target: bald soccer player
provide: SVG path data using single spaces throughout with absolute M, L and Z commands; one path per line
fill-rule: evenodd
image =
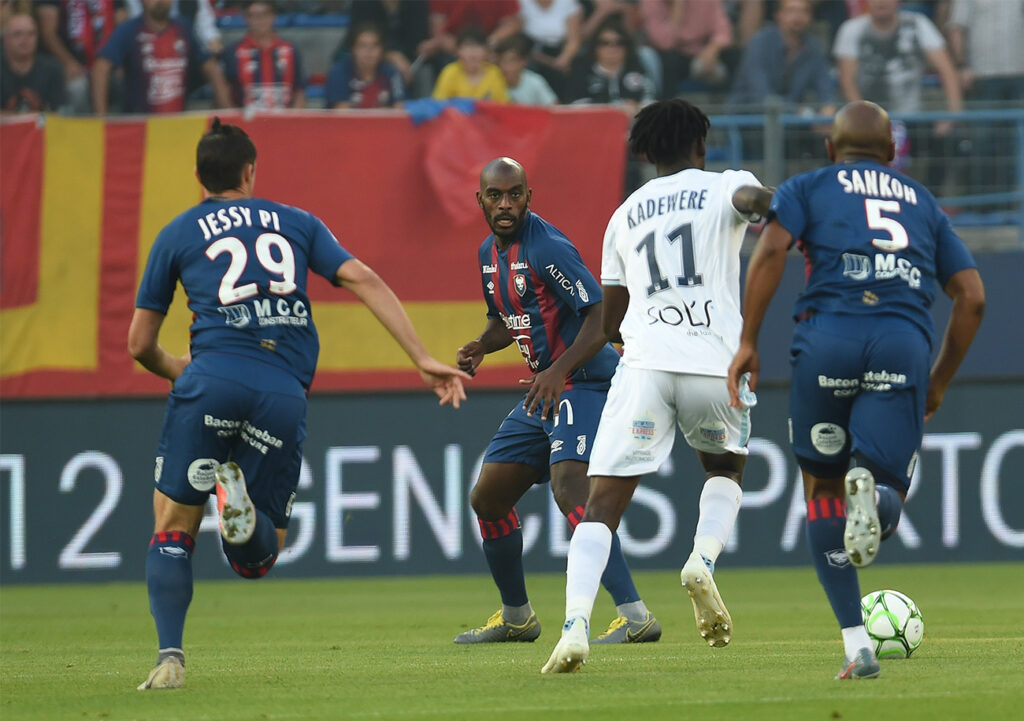
M 486 451 L 479 476 L 470 499 L 479 521 L 485 556 L 503 604 L 483 626 L 460 633 L 454 643 L 467 644 L 536 640 L 542 630 L 527 596 L 522 561 L 523 539 L 515 504 L 533 485 L 549 481 L 555 501 L 574 530 L 583 515 L 589 487 L 587 469 L 596 428 L 619 357 L 601 328 L 602 290 L 567 236 L 530 210 L 531 193 L 523 167 L 512 158 L 497 158 L 482 169 L 477 201 L 491 230 L 478 251 L 488 321 L 481 335 L 457 350 L 457 366 L 473 375 L 486 355 L 516 343 L 532 375 L 521 382 L 529 387 L 527 393 L 502 422 Z M 602 582 L 616 604 L 617 616 L 595 644 L 657 642 L 662 628 L 637 593 L 616 535 Z
M 755 389 L 759 368 L 757 338 L 765 312 L 783 273 L 786 251 L 795 242 L 808 264 L 807 286 L 796 301 L 794 316 L 797 323 L 790 354 L 792 368 L 790 432 L 792 447 L 803 473 L 807 506 L 807 538 L 813 562 L 842 632 L 846 657 L 837 679 L 876 678 L 881 671 L 862 621 L 857 569 L 873 562 L 881 542 L 895 531 L 917 460 L 925 420 L 935 413 L 980 324 L 985 304 L 983 285 L 971 255 L 925 186 L 887 166 L 895 153 L 888 113 L 874 103 L 859 101 L 848 104 L 836 116 L 827 149 L 832 165 L 795 176 L 777 188 L 766 225 L 748 268 L 740 347 L 728 371 L 732 404 L 739 404 L 740 377 L 749 371 Z M 936 361 L 928 371 L 934 331 L 929 308 L 939 288 L 953 299 L 952 311 Z

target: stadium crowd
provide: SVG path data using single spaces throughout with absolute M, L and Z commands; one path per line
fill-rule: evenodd
M 620 105 L 630 115 L 652 100 L 684 95 L 731 111 L 758 110 L 769 96 L 777 96 L 787 107 L 808 114 L 831 114 L 841 102 L 869 98 L 898 113 L 933 108 L 959 111 L 966 101 L 1014 103 L 1024 96 L 1024 48 L 1014 36 L 1024 16 L 1023 0 L 613 0 L 3 0 L 1 107 L 3 113 L 53 111 L 71 114 L 162 113 L 209 107 L 310 108 L 400 108 L 408 99 L 466 97 L 524 104 L 597 103 Z M 933 128 L 939 137 L 950 131 L 946 122 Z

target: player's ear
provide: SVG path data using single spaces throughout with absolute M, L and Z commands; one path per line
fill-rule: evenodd
M 895 140 L 890 140 L 887 156 L 887 161 L 891 162 L 894 159 L 896 151 L 896 145 Z
M 479 207 L 484 208 L 484 206 L 482 196 L 480 190 L 476 191 L 476 199 Z
M 827 156 L 831 162 L 836 162 L 835 149 L 831 139 L 827 138 L 824 140 Z

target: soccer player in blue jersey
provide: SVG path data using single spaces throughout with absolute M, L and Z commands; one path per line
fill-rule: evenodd
M 586 470 L 596 428 L 619 356 L 601 330 L 602 291 L 567 236 L 530 210 L 531 192 L 522 165 L 510 158 L 496 158 L 483 169 L 477 200 L 492 231 L 480 247 L 479 256 L 488 321 L 482 335 L 457 350 L 457 366 L 473 375 L 485 355 L 515 343 L 532 373 L 524 399 L 506 416 L 485 452 L 483 465 L 470 501 L 478 517 L 486 558 L 503 604 L 484 626 L 457 635 L 455 644 L 535 640 L 542 630 L 527 596 L 522 561 L 523 540 L 515 504 L 532 486 L 549 478 L 554 499 L 574 530 L 582 517 L 589 487 Z M 618 616 L 595 643 L 651 642 L 660 639 L 661 627 L 637 593 L 616 535 L 602 581 L 613 597 Z
M 320 219 L 303 210 L 253 197 L 256 148 L 244 131 L 216 120 L 198 143 L 196 169 L 205 199 L 170 222 L 159 234 L 148 257 L 128 335 L 128 352 L 148 370 L 173 382 L 156 458 L 154 502 L 155 526 L 146 561 L 147 590 L 159 640 L 158 663 L 139 690 L 184 686 L 183 628 L 193 589 L 191 557 L 208 495 L 216 490 L 223 550 L 234 571 L 244 578 L 260 578 L 272 568 L 284 540 L 299 475 L 305 431 L 306 397 L 316 366 L 319 344 L 306 287 L 310 270 L 355 293 L 411 357 L 426 384 L 446 403 L 457 407 L 465 397 L 460 378 L 469 376 L 436 360 L 427 353 L 397 297 L 373 271 L 342 247 Z M 193 314 L 190 350 L 183 358 L 171 355 L 158 342 L 159 331 L 180 280 Z
M 781 185 L 775 193 L 766 228 L 754 252 L 748 270 L 741 344 L 729 370 L 731 401 L 739 404 L 739 379 L 748 371 L 755 388 L 759 367 L 757 340 L 764 314 L 783 273 L 786 250 L 795 242 L 807 261 L 807 286 L 795 304 L 796 325 L 791 351 L 790 438 L 803 475 L 807 505 L 807 536 L 812 559 L 842 632 L 846 659 L 836 679 L 875 678 L 881 671 L 862 621 L 857 570 L 873 562 L 880 542 L 895 531 L 916 463 L 925 421 L 935 413 L 980 324 L 984 308 L 984 288 L 971 255 L 926 187 L 886 166 L 895 152 L 889 117 L 880 106 L 862 101 L 848 104 L 836 116 L 827 149 L 832 165 L 795 176 Z M 953 299 L 951 315 L 936 361 L 928 371 L 934 331 L 929 308 L 938 287 Z

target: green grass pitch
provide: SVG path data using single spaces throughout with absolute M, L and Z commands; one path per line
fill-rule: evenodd
M 468 647 L 451 644 L 455 633 L 483 622 L 498 605 L 490 579 L 482 576 L 320 580 L 198 581 L 184 640 L 189 658 L 185 690 L 137 693 L 155 658 L 155 638 L 143 583 L 0 588 L 0 715 L 5 721 L 102 719 L 106 720 L 421 719 L 739 719 L 750 721 L 777 719 L 928 719 L 1024 719 L 1024 563 L 874 567 L 861 573 L 862 591 L 896 587 L 911 596 L 922 608 L 926 626 L 925 641 L 911 660 L 883 662 L 882 678 L 874 681 L 834 682 L 842 651 L 836 626 L 811 568 L 730 570 L 725 562 L 716 577 L 735 622 L 735 639 L 725 650 L 704 647 L 695 630 L 690 606 L 673 571 L 636 573 L 637 584 L 664 627 L 663 641 L 655 644 L 593 648 L 589 662 L 579 674 L 548 677 L 538 673 L 560 633 L 565 578 L 559 574 L 529 576 L 529 589 L 545 630 L 536 643 Z M 594 613 L 595 636 L 615 614 L 603 591 Z

